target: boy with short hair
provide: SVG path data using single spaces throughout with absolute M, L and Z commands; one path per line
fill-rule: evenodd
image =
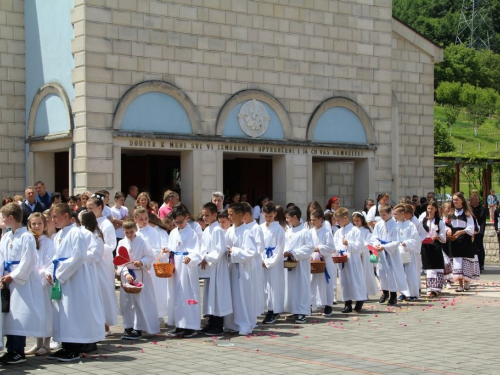
M 226 231 L 226 239 L 227 251 L 229 259 L 229 270 L 233 313 L 225 316 L 224 321 L 225 327 L 234 331 L 238 331 L 240 335 L 245 335 L 251 334 L 257 322 L 255 314 L 254 299 L 252 298 L 254 285 L 253 272 L 254 267 L 253 260 L 257 252 L 257 248 L 255 240 L 250 231 L 243 221 L 243 216 L 245 212 L 244 206 L 240 203 L 233 203 L 228 208 L 229 219 L 233 225 Z
M 377 273 L 379 276 L 381 289 L 383 293 L 378 302 L 383 303 L 389 299 L 388 304 L 392 306 L 397 305 L 397 292 L 408 289 L 402 260 L 398 248 L 400 244 L 397 231 L 396 222 L 392 217 L 392 210 L 390 206 L 382 204 L 379 208 L 379 212 L 381 220 L 376 223 L 371 238 L 371 242 L 375 248 L 379 253 L 379 261 L 377 265 Z
M 296 267 L 285 272 L 285 291 L 284 310 L 292 314 L 295 323 L 302 324 L 306 322 L 306 317 L 310 312 L 311 295 L 310 284 L 310 257 L 314 250 L 311 234 L 307 228 L 300 222 L 301 218 L 301 210 L 295 206 L 290 206 L 285 212 L 286 220 L 289 226 L 285 236 L 285 246 L 284 257 L 287 257 L 298 262 Z
M 218 221 L 220 226 L 224 232 L 224 235 L 226 232 L 230 227 L 231 226 L 231 222 L 229 221 L 228 210 L 226 209 L 219 212 L 218 213 Z
M 352 312 L 352 300 L 356 301 L 354 310 L 359 313 L 362 309 L 364 302 L 367 298 L 366 286 L 361 256 L 363 249 L 360 230 L 351 223 L 349 211 L 346 208 L 342 207 L 335 211 L 334 215 L 341 228 L 335 233 L 334 238 L 335 249 L 339 254 L 348 256 L 348 262 L 339 265 L 341 290 L 345 306 L 342 312 L 347 313 Z
M 155 260 L 153 253 L 148 243 L 140 236 L 136 235 L 137 231 L 137 226 L 135 222 L 129 218 L 123 221 L 122 229 L 125 237 L 119 242 L 118 247 L 126 247 L 132 264 L 126 264 L 118 267 L 117 272 L 121 277 L 121 284 L 135 284 L 139 282 L 143 283 L 143 290 L 139 293 L 133 294 L 127 293 L 120 287 L 120 308 L 123 319 L 124 333 L 121 339 L 132 340 L 136 340 L 142 337 L 142 331 L 146 331 L 150 334 L 155 334 L 160 332 L 154 289 L 151 276 L 149 271 Z
M 208 324 L 201 330 L 208 336 L 219 336 L 223 334 L 224 316 L 232 313 L 231 293 L 229 276 L 225 235 L 217 220 L 217 206 L 211 202 L 207 202 L 202 209 L 202 216 L 204 221 L 207 226 L 203 233 L 201 247 L 201 254 L 204 254 L 201 264 L 201 269 L 208 269 L 209 278 L 206 281 L 204 289 L 204 298 L 203 313 L 208 316 Z
M 46 330 L 46 319 L 53 319 L 46 316 L 42 284 L 38 272 L 35 271 L 37 252 L 35 239 L 26 227 L 22 227 L 23 211 L 19 204 L 12 202 L 0 208 L 0 214 L 3 218 L 5 226 L 12 230 L 4 234 L 0 246 L 0 263 L 4 268 L 1 280 L 1 288 L 10 289 L 10 310 L 0 316 L 3 321 L 3 334 L 7 339 L 6 344 L 7 352 L 0 358 L 0 362 L 4 364 L 18 364 L 26 361 L 25 352 L 26 336 L 41 337 L 46 337 L 52 334 Z

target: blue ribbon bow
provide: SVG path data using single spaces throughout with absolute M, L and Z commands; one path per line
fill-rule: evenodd
M 5 276 L 5 272 L 11 273 L 11 266 L 14 265 L 20 264 L 20 261 L 4 261 L 4 273 L 3 273 Z
M 56 271 L 58 266 L 61 261 L 64 261 L 68 259 L 69 258 L 57 258 L 59 259 L 54 259 L 53 262 L 54 267 L 53 274 L 53 281 L 55 282 L 57 280 L 56 275 Z
M 339 250 L 340 257 L 341 256 L 342 256 L 346 255 L 347 251 L 345 250 Z M 342 263 L 342 270 L 344 269 L 345 263 Z
M 273 256 L 273 251 L 274 251 L 276 247 L 266 247 L 265 249 L 266 253 L 266 257 L 269 258 Z

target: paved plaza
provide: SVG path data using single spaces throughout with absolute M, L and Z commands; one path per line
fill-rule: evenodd
M 371 299 L 362 314 L 340 314 L 341 304 L 335 306 L 333 317 L 325 318 L 316 313 L 303 326 L 281 319 L 278 325 L 258 327 L 251 336 L 226 335 L 222 340 L 199 335 L 191 339 L 173 339 L 165 336 L 166 328 L 162 333 L 133 343 L 120 339 L 122 327 L 112 327 L 113 335 L 100 344 L 98 353 L 90 354 L 79 362 L 64 364 L 32 356 L 22 365 L 0 367 L 0 372 L 7 374 L 150 374 L 158 373 L 205 374 L 313 374 L 351 373 L 370 374 L 500 374 L 500 268 L 491 265 L 471 292 L 461 293 L 449 290 L 436 300 L 422 299 L 415 303 L 406 303 L 392 309 Z

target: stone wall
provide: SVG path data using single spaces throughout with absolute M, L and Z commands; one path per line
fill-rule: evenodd
M 0 177 L 0 197 L 17 194 L 24 192 L 25 184 L 25 145 L 24 140 L 26 131 L 25 126 L 25 54 L 24 31 L 24 0 L 1 0 L 0 5 Z
M 486 254 L 485 263 L 499 263 L 499 245 L 496 232 L 493 223 L 487 223 L 485 232 L 484 241 L 485 252 Z

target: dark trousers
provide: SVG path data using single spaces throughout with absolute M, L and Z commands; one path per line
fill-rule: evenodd
M 23 354 L 24 355 L 26 343 L 26 336 L 6 335 L 6 344 L 7 352 L 12 353 L 10 352 L 15 352 L 19 354 Z
M 482 269 L 484 268 L 485 256 L 485 251 L 483 242 L 484 238 L 484 234 L 476 234 L 474 237 L 474 246 L 478 255 L 478 259 L 481 270 Z

